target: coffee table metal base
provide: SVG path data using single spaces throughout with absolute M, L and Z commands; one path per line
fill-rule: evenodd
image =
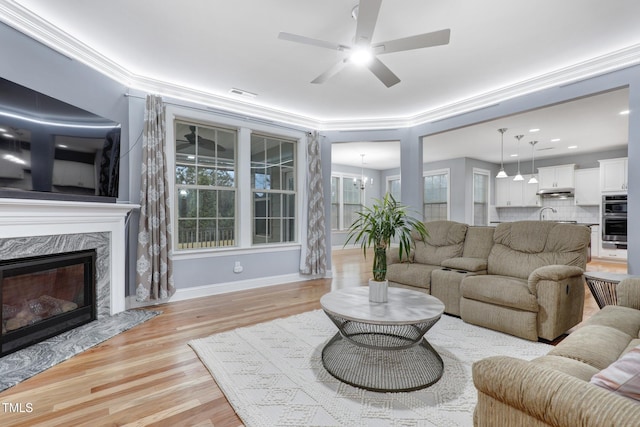
M 325 346 L 322 351 L 322 361 L 326 370 L 337 379 L 351 385 L 372 391 L 387 392 L 399 392 L 416 390 L 428 387 L 438 381 L 442 376 L 444 367 L 441 357 L 422 335 L 438 320 L 439 316 L 430 322 L 414 325 L 374 325 L 342 319 L 334 315 L 328 315 L 338 325 L 340 330 Z

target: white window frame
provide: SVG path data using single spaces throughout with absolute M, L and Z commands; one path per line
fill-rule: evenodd
M 338 178 L 338 228 L 332 228 L 332 231 L 337 232 L 346 231 L 351 224 L 344 224 L 344 194 L 343 192 L 344 180 L 347 180 L 351 182 L 361 179 L 361 175 L 345 173 L 332 173 L 331 176 L 333 178 Z M 360 205 L 363 206 L 365 205 L 364 201 L 366 200 L 366 187 L 364 190 L 360 190 L 361 197 L 361 201 Z
M 290 248 L 295 249 L 300 247 L 306 236 L 302 236 L 303 201 L 306 190 L 306 136 L 305 132 L 223 116 L 197 109 L 168 104 L 165 109 L 166 135 L 166 148 L 170 204 L 172 207 L 170 215 L 174 242 L 174 259 L 185 259 L 231 252 L 239 254 Z M 199 123 L 205 126 L 210 126 L 235 129 L 237 133 L 237 151 L 236 158 L 237 166 L 236 209 L 237 215 L 236 228 L 236 246 L 230 247 L 189 249 L 177 250 L 177 218 L 175 194 L 175 124 L 176 120 Z M 263 134 L 272 134 L 282 138 L 296 141 L 296 219 L 295 242 L 288 242 L 268 244 L 252 244 L 253 229 L 251 175 L 250 166 L 251 162 L 250 139 L 252 132 Z
M 489 221 L 491 193 L 491 173 L 489 170 L 477 168 L 473 168 L 473 171 L 471 185 L 472 189 L 471 206 L 471 219 L 470 223 L 473 225 L 477 225 L 484 226 L 488 225 Z M 476 174 L 481 175 L 485 175 L 487 179 L 486 210 L 485 215 L 487 219 L 487 224 L 475 224 L 475 202 L 476 198 L 475 191 L 475 187 L 474 183 Z
M 440 175 L 446 175 L 447 179 L 446 205 L 446 212 L 447 220 L 451 219 L 450 218 L 450 209 L 451 205 L 450 201 L 451 181 L 450 168 L 442 168 L 444 169 L 431 170 L 423 172 L 423 177 L 422 190 L 424 195 L 424 178 L 429 176 Z M 423 197 L 423 216 L 424 214 L 424 206 L 426 202 Z M 425 222 L 427 219 L 425 217 Z
M 386 177 L 386 189 L 385 193 L 391 193 L 391 183 L 394 181 L 398 181 L 401 189 L 401 175 L 390 175 Z M 399 202 L 401 201 L 401 194 L 397 197 L 394 196 L 395 200 Z

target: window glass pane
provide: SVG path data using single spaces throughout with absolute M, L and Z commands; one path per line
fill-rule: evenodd
M 219 160 L 225 160 L 225 163 L 231 163 L 232 165 L 235 158 L 235 133 L 223 130 L 218 130 L 217 135 L 217 156 Z M 228 162 L 230 160 L 233 162 Z
M 396 201 L 400 201 L 401 199 L 401 183 L 400 179 L 394 179 L 389 181 L 389 186 L 390 188 L 388 190 L 392 196 L 393 196 Z
M 267 173 L 269 177 L 269 182 L 270 184 L 268 188 L 275 189 L 273 190 L 278 190 L 282 189 L 282 183 L 280 167 L 278 166 L 268 166 L 267 169 Z
M 178 218 L 193 218 L 197 216 L 197 190 L 194 190 L 182 188 L 178 188 L 177 194 L 178 206 Z
M 203 218 L 215 218 L 217 210 L 217 191 L 213 190 L 199 190 L 198 192 L 199 198 L 198 217 Z
M 236 214 L 235 193 L 236 147 L 237 133 L 231 130 L 176 121 L 175 125 L 176 133 L 176 200 L 178 216 L 178 249 L 193 249 L 235 245 L 235 220 Z M 225 230 L 220 229 L 223 218 L 225 222 Z M 192 218 L 193 220 L 180 220 L 183 218 Z
M 254 221 L 253 240 L 254 244 L 287 242 L 296 240 L 295 230 L 296 226 L 296 196 L 294 192 L 296 187 L 295 143 L 272 136 L 266 136 L 252 135 L 252 184 L 254 205 L 253 209 Z
M 196 166 L 188 166 L 177 164 L 176 167 L 176 184 L 196 184 Z
M 443 173 L 435 173 L 424 176 L 424 207 L 423 212 L 425 221 L 448 220 L 448 172 Z
M 487 174 L 477 173 L 474 172 L 474 192 L 473 197 L 474 205 L 473 205 L 474 225 L 488 225 L 488 188 L 489 177 Z

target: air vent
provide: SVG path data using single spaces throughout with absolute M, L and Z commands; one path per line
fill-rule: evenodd
M 231 88 L 233 89 L 230 89 L 229 93 L 240 96 L 248 98 L 253 98 L 257 97 L 257 94 L 244 90 L 236 88 Z

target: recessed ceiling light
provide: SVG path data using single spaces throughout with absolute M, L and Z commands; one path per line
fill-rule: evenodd
M 624 110 L 619 113 L 621 115 L 628 115 L 630 112 L 630 110 Z
M 0 133 L 8 132 L 6 131 L 8 130 L 4 128 L 0 128 Z
M 541 130 L 538 128 L 533 128 L 528 130 L 530 131 L 528 132 L 533 133 L 538 132 Z
M 56 146 L 59 148 L 68 148 L 68 146 L 64 144 L 57 144 Z
M 569 146 L 566 148 L 571 149 L 575 149 L 579 147 L 576 145 L 571 145 L 573 146 Z
M 1 135 L 7 138 L 14 138 L 14 136 L 10 134 L 6 133 L 4 133 Z
M 551 139 L 551 142 L 558 142 L 562 139 L 558 138 L 553 138 L 555 139 Z
M 517 157 L 520 155 L 516 154 L 511 154 L 510 157 Z

